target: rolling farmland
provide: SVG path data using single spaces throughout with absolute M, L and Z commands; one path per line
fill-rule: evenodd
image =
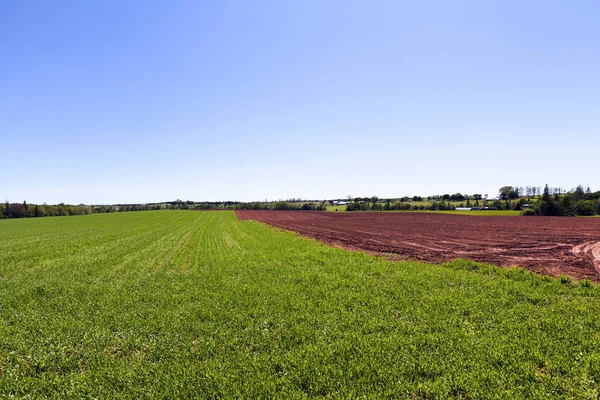
M 488 216 L 475 218 L 467 215 L 450 215 L 435 213 L 329 213 L 238 210 L 236 215 L 243 220 L 258 220 L 282 229 L 291 230 L 336 246 L 379 254 L 398 260 L 419 260 L 438 263 L 463 258 L 505 266 L 521 266 L 536 272 L 554 276 L 565 274 L 578 279 L 586 278 L 600 283 L 600 220 L 587 218 L 565 218 L 555 217 L 517 218 Z
M 291 232 L 281 232 L 255 221 L 239 221 L 233 212 L 151 211 L 58 218 L 0 220 L 0 397 L 65 398 L 172 398 L 269 397 L 292 398 L 321 397 L 511 398 L 538 397 L 596 398 L 600 392 L 600 288 L 584 280 L 581 284 L 540 276 L 522 269 L 503 269 L 460 259 L 440 266 L 421 262 L 398 262 L 329 246 Z

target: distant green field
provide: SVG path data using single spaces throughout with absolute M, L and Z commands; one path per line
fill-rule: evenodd
M 522 213 L 520 211 L 506 210 L 489 210 L 467 211 L 445 210 L 438 211 L 424 211 L 430 213 L 453 214 L 473 216 L 518 216 Z
M 346 205 L 340 205 L 338 206 L 327 206 L 327 210 L 325 210 L 329 212 L 333 212 L 340 211 L 338 212 L 345 211 L 346 211 Z
M 492 210 L 470 211 L 443 210 L 432 211 L 423 210 L 395 210 L 391 211 L 375 211 L 378 212 L 418 212 L 431 213 L 452 214 L 472 216 L 519 216 L 521 212 L 520 211 L 504 210 Z M 342 210 L 339 206 L 328 206 L 327 209 L 328 212 L 335 211 L 335 208 L 339 208 L 339 211 L 345 211 L 345 206 L 340 206 L 344 208 Z M 372 211 L 352 211 L 355 212 L 374 212 Z
M 507 270 L 460 260 L 441 266 L 411 262 L 396 263 L 362 253 L 333 248 L 253 221 L 239 222 L 233 212 L 154 211 L 0 221 L 0 398 L 361 398 L 598 398 L 600 379 L 600 289 L 594 285 L 540 277 L 521 269 Z

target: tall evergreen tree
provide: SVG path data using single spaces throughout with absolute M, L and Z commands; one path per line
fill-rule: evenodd
M 546 184 L 544 189 L 543 192 L 542 197 L 542 201 L 550 201 L 551 199 L 548 184 Z

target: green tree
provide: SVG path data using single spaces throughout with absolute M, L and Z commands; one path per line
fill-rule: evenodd
M 568 216 L 571 215 L 575 215 L 575 211 L 573 202 L 572 201 L 572 195 L 571 193 L 567 193 L 562 196 L 561 196 L 559 200 L 559 204 L 562 210 L 563 210 L 563 214 Z
M 583 187 L 580 185 L 578 185 L 572 194 L 572 201 L 574 204 L 584 199 L 585 193 Z
M 586 216 L 590 216 L 595 214 L 596 212 L 595 207 L 596 209 L 594 202 L 590 200 L 581 200 L 575 204 L 575 212 L 577 215 Z
M 547 202 L 551 200 L 549 188 L 547 183 L 544 188 L 541 200 Z
M 372 203 L 371 208 L 372 210 L 376 210 L 379 208 L 377 207 L 378 197 L 374 195 L 371 198 L 371 203 Z
M 450 196 L 450 200 L 453 201 L 463 201 L 465 198 L 465 196 L 459 192 L 460 193 L 456 193 Z
M 499 194 L 504 198 L 509 196 L 509 192 L 513 190 L 513 187 L 511 186 L 504 186 L 499 189 Z
M 565 214 L 562 209 L 552 198 L 547 184 L 543 191 L 542 195 L 542 199 L 536 205 L 536 214 L 544 216 L 557 216 Z

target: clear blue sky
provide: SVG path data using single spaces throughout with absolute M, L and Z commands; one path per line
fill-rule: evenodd
M 544 185 L 571 188 L 580 183 L 600 190 L 600 1 L 335 1 L 325 0 L 279 1 L 106 1 L 0 1 L 0 199 L 21 202 L 111 203 L 174 200 L 271 200 L 295 197 L 323 199 L 363 196 L 396 197 L 460 192 L 496 194 L 501 185 Z

